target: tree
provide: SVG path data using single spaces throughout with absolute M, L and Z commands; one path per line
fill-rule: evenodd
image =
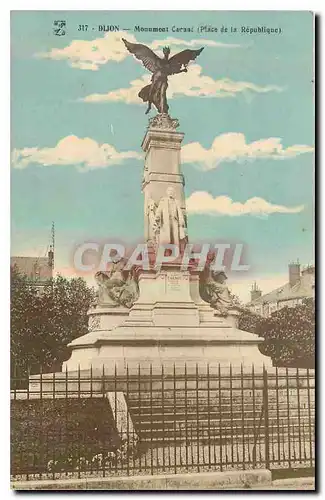
M 303 304 L 292 307 L 285 307 L 271 314 L 270 318 L 263 318 L 247 311 L 241 315 L 239 322 L 239 328 L 244 330 L 253 332 L 265 339 L 259 348 L 262 353 L 272 358 L 272 362 L 276 366 L 307 368 L 313 368 L 315 365 L 315 303 L 313 298 L 303 300 Z
M 28 361 L 28 357 L 32 357 L 32 364 L 35 360 L 32 355 L 33 351 L 34 341 L 41 335 L 41 331 L 38 319 L 41 308 L 41 304 L 40 299 L 35 288 L 30 286 L 26 277 L 18 272 L 17 267 L 12 267 L 11 271 L 11 365 L 12 369 L 15 369 L 18 375 L 22 374 L 26 369 Z
M 60 368 L 62 362 L 69 358 L 70 352 L 67 346 L 73 339 L 88 333 L 88 321 L 87 312 L 94 297 L 94 290 L 88 287 L 85 281 L 81 278 L 67 279 L 61 276 L 56 277 L 48 282 L 41 294 L 38 294 L 36 288 L 23 276 L 15 269 L 11 269 L 11 355 L 12 365 L 24 369 L 29 366 L 32 372 L 38 372 L 41 364 L 45 372 Z

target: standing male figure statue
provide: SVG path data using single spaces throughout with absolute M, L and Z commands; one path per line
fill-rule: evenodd
M 185 221 L 182 209 L 179 203 L 175 198 L 175 192 L 173 187 L 168 187 L 166 191 L 166 197 L 161 198 L 155 214 L 155 218 L 157 230 L 157 244 L 159 245 L 172 244 L 179 245 L 181 241 L 186 238 L 186 228 Z

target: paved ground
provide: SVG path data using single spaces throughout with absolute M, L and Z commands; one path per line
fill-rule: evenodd
M 87 485 L 84 480 L 77 480 L 73 481 L 67 486 L 66 481 L 58 480 L 55 482 L 50 481 L 49 484 L 43 484 L 47 481 L 39 481 L 38 484 L 31 484 L 31 482 L 12 484 L 13 489 L 32 490 L 38 489 L 53 490 L 95 490 L 99 489 L 104 490 L 117 489 L 122 490 L 135 489 L 142 490 L 159 489 L 184 490 L 188 489 L 189 484 L 182 484 L 184 483 L 169 485 L 173 487 L 166 488 L 157 483 L 157 476 L 154 476 L 150 485 L 150 479 L 146 478 L 144 483 L 140 484 L 140 488 L 138 483 L 133 484 L 132 481 L 132 477 L 124 478 L 126 480 L 123 484 L 123 478 L 119 478 L 122 482 L 119 486 L 115 483 L 115 488 L 111 488 L 107 482 L 89 480 L 90 484 Z M 275 490 L 279 491 L 288 490 L 306 490 L 315 491 L 315 477 L 306 477 L 275 480 L 270 484 L 260 484 L 259 486 L 254 478 L 246 484 L 250 484 L 246 488 L 240 487 L 231 487 L 232 479 L 228 477 L 228 485 L 221 482 L 219 487 L 215 483 L 213 488 L 208 483 L 204 482 L 204 477 L 201 484 L 194 480 L 192 490 L 198 489 L 202 490 L 206 489 L 223 491 L 236 490 L 240 491 L 259 490 Z M 259 481 L 263 483 L 263 479 L 261 475 L 263 471 L 259 474 L 256 470 L 254 475 L 260 476 Z M 198 479 L 199 477 L 194 474 L 191 479 Z M 185 479 L 190 479 L 191 474 Z M 176 479 L 177 475 L 171 478 Z
M 271 483 L 273 484 L 260 488 L 255 487 L 251 489 L 275 490 L 310 490 L 315 491 L 315 477 L 305 477 L 303 478 L 286 479 L 276 480 Z

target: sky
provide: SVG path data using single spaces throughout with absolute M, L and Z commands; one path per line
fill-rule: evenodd
M 313 229 L 314 153 L 313 62 L 313 18 L 310 12 L 167 12 L 15 11 L 11 17 L 11 255 L 44 256 L 49 242 L 51 223 L 55 221 L 55 271 L 68 276 L 74 275 L 72 257 L 75 246 L 85 241 L 122 240 L 128 242 L 141 240 L 144 230 L 142 193 L 143 155 L 141 144 L 147 125 L 146 106 L 136 95 L 149 80 L 150 74 L 126 50 L 120 38 L 146 44 L 160 56 L 163 45 L 170 45 L 172 54 L 187 48 L 204 48 L 198 59 L 188 67 L 188 73 L 169 78 L 168 99 L 171 117 L 178 118 L 184 137 L 181 157 L 187 204 L 189 241 L 193 242 L 224 241 L 244 243 L 249 271 L 244 274 L 229 276 L 229 283 L 242 300 L 248 300 L 251 283 L 255 279 L 265 293 L 287 282 L 287 263 L 298 258 L 303 266 L 314 261 Z M 66 20 L 65 35 L 54 35 L 55 20 Z M 135 31 L 135 26 L 168 28 L 168 32 Z M 118 32 L 99 32 L 99 25 L 118 26 Z M 213 27 L 214 31 L 198 32 L 201 26 Z M 265 29 L 277 29 L 277 33 L 265 33 Z M 258 28 L 263 32 L 249 32 L 249 28 Z M 194 28 L 190 32 L 175 28 Z

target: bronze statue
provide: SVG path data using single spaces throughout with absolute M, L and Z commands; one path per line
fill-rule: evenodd
M 187 65 L 192 61 L 202 52 L 203 48 L 196 50 L 187 49 L 169 58 L 170 52 L 170 47 L 163 47 L 164 58 L 162 59 L 155 54 L 149 47 L 141 44 L 134 44 L 122 38 L 125 45 L 132 54 L 143 63 L 144 67 L 152 73 L 151 84 L 146 86 L 140 91 L 138 95 L 144 102 L 148 102 L 148 106 L 146 114 L 150 111 L 152 104 L 157 108 L 158 113 L 167 114 L 169 107 L 167 103 L 166 93 L 168 85 L 168 76 L 184 72 L 187 72 Z

